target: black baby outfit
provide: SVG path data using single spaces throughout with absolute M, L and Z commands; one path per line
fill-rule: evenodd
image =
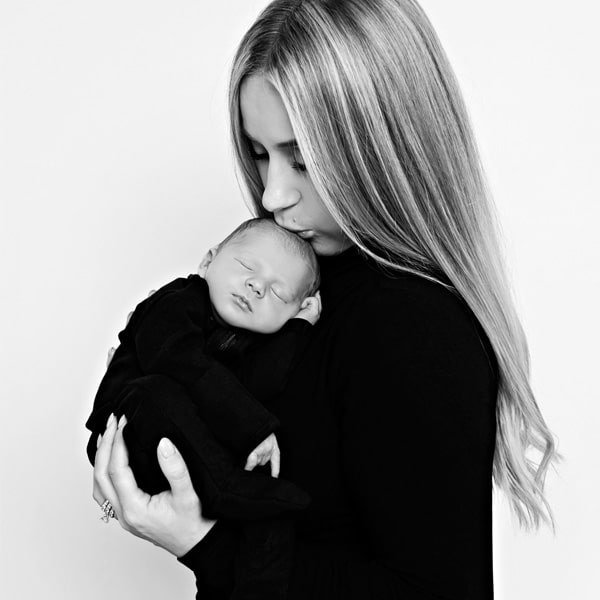
M 310 500 L 307 494 L 291 482 L 274 478 L 258 469 L 250 473 L 243 468 L 247 455 L 279 425 L 278 421 L 256 398 L 266 403 L 280 392 L 293 365 L 301 355 L 313 326 L 304 319 L 292 319 L 276 334 L 260 335 L 222 325 L 213 313 L 206 281 L 196 274 L 167 284 L 137 306 L 126 327 L 119 335 L 120 344 L 99 387 L 86 427 L 92 431 L 87 450 L 89 461 L 94 462 L 97 436 L 104 431 L 109 414 L 126 415 L 128 422 L 123 432 L 129 455 L 129 461 L 139 487 L 152 495 L 169 487 L 158 465 L 156 450 L 161 437 L 168 437 L 182 453 L 206 517 L 244 522 L 248 552 L 246 558 L 237 562 L 238 597 L 283 597 L 291 553 L 291 523 L 285 513 L 306 507 Z

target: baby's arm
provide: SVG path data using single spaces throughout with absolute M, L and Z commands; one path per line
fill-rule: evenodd
M 282 391 L 289 376 L 308 344 L 312 332 L 312 328 L 319 318 L 321 311 L 321 300 L 319 292 L 315 296 L 305 299 L 297 315 L 286 323 L 278 332 L 269 335 L 260 340 L 244 358 L 236 372 L 244 386 L 258 398 L 267 405 L 269 401 Z

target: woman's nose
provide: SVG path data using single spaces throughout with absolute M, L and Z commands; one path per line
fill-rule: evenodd
M 262 205 L 268 211 L 275 214 L 280 211 L 295 205 L 301 198 L 301 194 L 292 176 L 282 172 L 274 171 L 270 168 L 262 197 Z

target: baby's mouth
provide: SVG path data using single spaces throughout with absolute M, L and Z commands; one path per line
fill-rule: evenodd
M 237 304 L 243 309 L 248 311 L 249 312 L 253 312 L 250 304 L 246 297 L 243 296 L 235 293 L 233 293 L 233 296 Z

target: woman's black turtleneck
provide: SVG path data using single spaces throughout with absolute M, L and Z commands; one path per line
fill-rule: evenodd
M 414 275 L 386 275 L 353 248 L 334 257 L 320 257 L 323 311 L 307 348 L 282 393 L 270 407 L 282 424 L 277 434 L 281 450 L 281 476 L 300 485 L 312 498 L 312 504 L 296 517 L 296 550 L 288 597 L 292 599 L 376 599 L 421 600 L 437 598 L 474 600 L 493 599 L 491 502 L 497 384 L 494 354 L 473 314 L 456 294 L 439 284 Z M 219 560 L 219 536 L 211 532 L 230 526 L 220 522 L 181 562 L 196 572 L 200 598 L 221 597 L 206 582 L 206 573 L 227 569 Z

